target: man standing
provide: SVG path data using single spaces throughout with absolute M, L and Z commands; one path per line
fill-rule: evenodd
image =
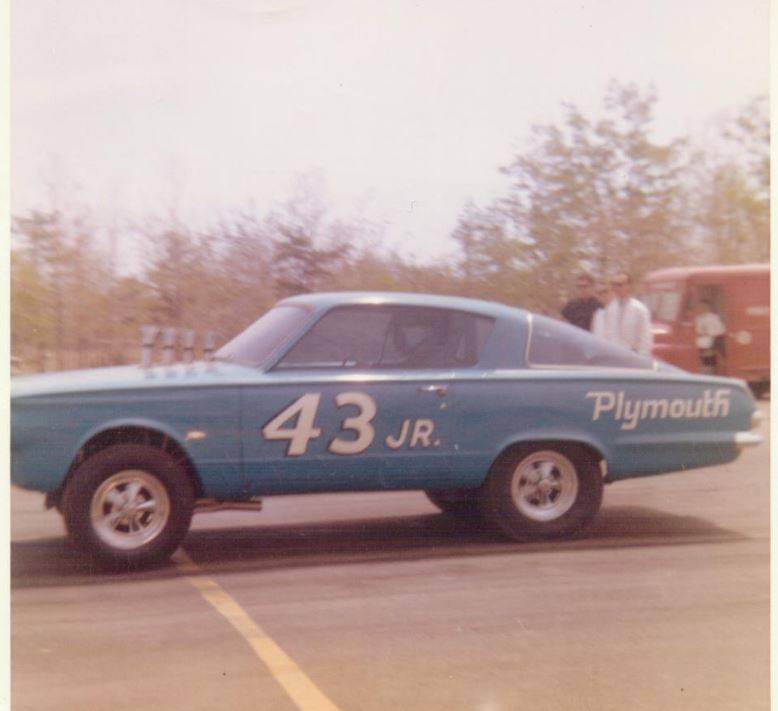
M 595 336 L 604 337 L 605 329 L 605 309 L 614 297 L 610 284 L 607 281 L 600 284 L 596 287 L 596 295 L 602 305 L 595 313 L 592 318 L 591 331 Z
M 699 312 L 695 319 L 696 341 L 703 372 L 710 373 L 717 373 L 725 355 L 724 350 L 724 336 L 726 329 L 720 317 L 713 309 L 712 303 L 705 299 L 701 299 L 698 304 Z
M 619 273 L 611 281 L 614 296 L 604 309 L 602 315 L 598 320 L 595 335 L 628 348 L 636 353 L 646 356 L 651 356 L 653 341 L 650 319 L 650 314 L 646 306 L 636 299 L 630 296 L 631 278 L 625 273 Z
M 577 296 L 566 304 L 561 311 L 562 316 L 570 323 L 585 330 L 591 330 L 592 316 L 602 305 L 594 295 L 594 280 L 590 274 L 580 273 L 576 279 L 576 288 Z

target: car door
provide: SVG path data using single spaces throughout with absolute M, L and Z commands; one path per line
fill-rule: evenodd
M 457 450 L 450 435 L 455 414 L 450 389 L 453 370 L 451 330 L 458 318 L 440 309 L 394 305 L 352 305 L 333 308 L 322 316 L 267 374 L 261 386 L 245 389 L 242 396 L 244 474 L 251 494 L 402 488 L 427 488 L 446 485 Z

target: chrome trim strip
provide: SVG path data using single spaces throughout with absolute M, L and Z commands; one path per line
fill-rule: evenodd
M 538 364 L 532 363 L 528 365 L 528 369 L 537 370 L 560 370 L 571 371 L 569 370 L 584 371 L 615 372 L 621 374 L 625 374 L 639 372 L 657 372 L 655 368 L 648 368 L 609 366 L 578 364 L 563 365 L 555 364 Z
M 260 498 L 256 497 L 246 501 L 222 501 L 210 498 L 206 499 L 196 499 L 193 513 L 203 513 L 230 510 L 253 511 L 261 511 L 263 507 L 263 503 Z
M 735 435 L 735 443 L 739 448 L 752 447 L 760 444 L 764 441 L 762 437 L 751 432 L 737 432 Z

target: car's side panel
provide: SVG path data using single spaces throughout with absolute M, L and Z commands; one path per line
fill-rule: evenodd
M 454 435 L 460 458 L 454 486 L 477 486 L 491 463 L 504 448 L 518 442 L 554 439 L 586 443 L 601 453 L 606 460 L 610 478 L 615 479 L 695 468 L 728 462 L 738 456 L 733 432 L 749 430 L 752 407 L 750 395 L 730 381 L 653 377 L 631 377 L 627 374 L 599 374 L 593 378 L 581 373 L 532 371 L 482 380 L 458 380 L 454 385 L 458 407 L 458 427 Z
M 323 376 L 299 375 L 286 372 L 268 376 L 262 386 L 244 388 L 243 435 L 244 470 L 253 495 L 280 493 L 398 488 L 415 488 L 426 479 L 445 480 L 455 458 L 449 435 L 452 414 L 447 394 L 451 374 L 434 371 L 398 375 L 333 371 Z
M 223 498 L 241 497 L 239 391 L 236 387 L 177 388 L 95 393 L 22 398 L 14 402 L 13 423 L 12 471 L 15 483 L 23 487 L 45 491 L 55 491 L 60 487 L 70 465 L 80 448 L 92 437 L 109 429 L 123 426 L 145 426 L 172 437 L 190 456 L 208 496 Z M 40 422 L 46 422 L 46 430 L 41 429 Z

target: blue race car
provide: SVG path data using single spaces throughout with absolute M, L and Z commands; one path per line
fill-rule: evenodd
M 136 567 L 167 559 L 185 536 L 194 512 L 216 507 L 257 507 L 263 497 L 280 494 L 380 490 L 423 490 L 443 512 L 482 517 L 516 540 L 572 535 L 597 514 L 605 482 L 731 462 L 744 446 L 757 444 L 755 403 L 743 381 L 693 375 L 614 346 L 565 323 L 499 304 L 461 298 L 389 293 L 336 293 L 295 296 L 278 304 L 208 360 L 192 363 L 108 368 L 18 377 L 12 381 L 12 479 L 16 485 L 46 493 L 46 503 L 61 510 L 71 540 L 105 566 Z

